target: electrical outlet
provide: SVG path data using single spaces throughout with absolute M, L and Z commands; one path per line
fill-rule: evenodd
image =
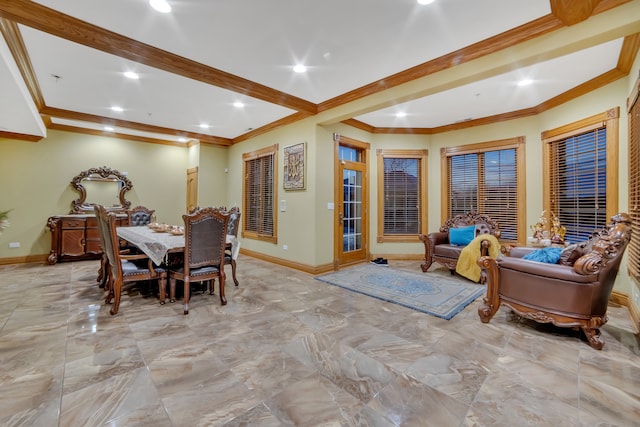
M 20 246 L 20 242 L 10 242 L 9 244 L 9 248 L 19 248 Z
M 288 250 L 288 245 L 286 244 L 283 245 L 283 250 L 286 250 L 284 251 Z

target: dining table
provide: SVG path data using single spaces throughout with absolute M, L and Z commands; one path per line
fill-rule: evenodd
M 118 237 L 137 247 L 148 256 L 157 265 L 161 265 L 166 263 L 166 258 L 168 253 L 184 252 L 185 244 L 185 239 L 183 234 L 174 234 L 164 231 L 156 231 L 146 226 L 123 226 L 121 227 L 116 227 L 116 233 Z M 231 253 L 234 260 L 238 257 L 240 247 L 240 243 L 236 237 L 232 235 L 226 235 L 226 242 L 231 245 Z

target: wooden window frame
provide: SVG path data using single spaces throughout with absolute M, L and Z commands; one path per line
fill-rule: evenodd
M 243 178 L 242 193 L 243 208 L 241 237 L 269 242 L 277 244 L 277 221 L 278 181 L 278 145 L 276 144 L 258 150 L 247 153 L 243 153 L 243 169 L 242 174 Z M 247 162 L 263 157 L 272 156 L 273 177 L 271 185 L 272 187 L 273 201 L 272 206 L 273 224 L 272 235 L 265 234 L 246 229 L 246 222 L 249 217 L 249 207 L 246 202 L 246 185 L 248 178 Z
M 511 242 L 523 245 L 526 241 L 526 196 L 525 173 L 526 169 L 525 152 L 525 136 L 520 136 L 512 138 L 458 146 L 441 148 L 441 223 L 445 223 L 449 216 L 449 184 L 448 179 L 449 173 L 448 166 L 450 157 L 467 154 L 478 154 L 486 152 L 503 150 L 508 149 L 515 149 L 516 153 L 516 201 L 517 205 L 516 218 L 516 232 L 517 236 L 516 241 L 501 239 L 506 242 Z
M 631 240 L 627 249 L 628 258 L 627 263 L 627 270 L 631 279 L 635 285 L 640 287 L 640 74 L 627 101 L 629 158 L 628 169 L 629 187 L 628 191 L 629 195 L 628 205 L 629 213 L 632 223 L 632 230 Z
M 428 229 L 427 218 L 427 204 L 428 200 L 427 189 L 427 164 L 428 150 L 379 149 L 376 152 L 377 158 L 377 243 L 390 242 L 416 242 L 416 237 L 420 234 L 426 234 Z M 401 159 L 414 159 L 418 160 L 420 169 L 420 175 L 418 179 L 420 188 L 419 215 L 420 227 L 416 234 L 384 234 L 384 202 L 385 198 L 384 187 L 384 160 L 388 158 Z
M 605 223 L 618 212 L 619 206 L 618 196 L 619 192 L 618 178 L 619 170 L 619 107 L 615 107 L 604 112 L 554 129 L 542 132 L 541 136 L 543 148 L 543 209 L 550 213 L 552 207 L 551 172 L 552 168 L 551 161 L 551 154 L 552 144 L 561 140 L 604 127 L 606 134 L 606 219 Z

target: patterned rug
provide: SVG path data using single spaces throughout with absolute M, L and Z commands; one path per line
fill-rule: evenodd
M 321 281 L 382 300 L 397 304 L 448 320 L 461 311 L 480 296 L 486 293 L 486 286 L 477 284 L 455 276 L 447 276 L 432 272 L 424 273 L 415 273 L 370 264 L 346 269 L 317 277 Z

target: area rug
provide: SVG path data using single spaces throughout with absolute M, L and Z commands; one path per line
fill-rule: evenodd
M 316 277 L 321 281 L 382 300 L 397 304 L 438 317 L 449 320 L 480 296 L 486 292 L 486 286 L 477 284 L 455 276 L 447 276 L 432 272 L 422 273 L 416 273 L 375 265 L 363 265 Z

